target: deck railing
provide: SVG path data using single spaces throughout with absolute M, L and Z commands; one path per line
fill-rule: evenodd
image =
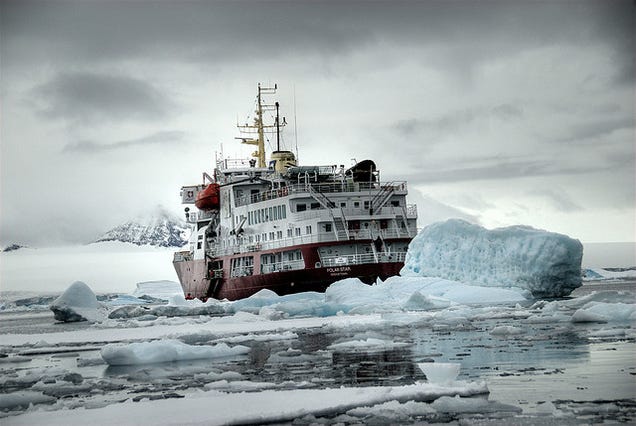
M 404 262 L 406 253 L 402 252 L 378 252 L 377 257 L 372 253 L 349 255 L 325 256 L 321 256 L 322 267 L 333 267 L 350 265 L 375 263 L 396 262 Z
M 403 181 L 386 183 L 376 182 L 354 182 L 356 183 L 346 182 L 324 183 L 307 184 L 303 183 L 290 185 L 277 189 L 263 191 L 258 193 L 245 195 L 236 199 L 235 203 L 236 207 L 283 197 L 287 196 L 291 194 L 308 193 L 312 190 L 325 194 L 336 193 L 346 193 L 366 191 L 378 191 L 382 189 L 391 188 L 395 191 L 407 191 L 407 183 Z
M 249 243 L 240 243 L 231 245 L 224 248 L 220 248 L 213 250 L 208 250 L 207 254 L 212 257 L 266 250 L 281 249 L 293 246 L 315 243 L 338 241 L 334 233 L 323 233 L 290 237 L 271 241 L 265 241 Z M 357 230 L 349 230 L 349 241 L 366 240 L 374 240 L 380 237 L 384 239 L 401 238 L 409 238 L 415 235 L 415 231 L 399 228 L 390 228 L 378 230 L 363 229 Z

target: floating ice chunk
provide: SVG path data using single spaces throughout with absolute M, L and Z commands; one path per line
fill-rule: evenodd
M 372 416 L 374 420 L 381 419 L 391 420 L 391 422 L 399 422 L 406 423 L 411 421 L 416 416 L 423 416 L 437 412 L 428 403 L 412 401 L 408 401 L 404 403 L 394 400 L 388 402 L 367 407 L 360 407 L 352 409 L 346 412 L 347 415 L 358 417 L 367 417 Z
M 449 307 L 451 303 L 449 300 L 429 295 L 424 294 L 419 291 L 415 291 L 409 298 L 404 305 L 405 309 L 413 311 L 418 311 L 422 310 L 425 311 L 437 309 L 441 309 Z
M 51 304 L 50 308 L 53 312 L 56 320 L 66 322 L 76 322 L 81 321 L 100 322 L 107 318 L 108 309 L 98 301 L 94 293 L 86 283 L 77 281 L 70 285 L 68 289 Z
M 564 235 L 547 232 L 524 226 L 516 226 L 491 230 L 457 219 L 452 219 L 445 222 L 435 223 L 424 228 L 410 243 L 404 266 L 401 272 L 401 276 L 422 276 L 437 277 L 485 286 L 500 287 L 520 287 L 528 290 L 536 297 L 558 297 L 567 295 L 581 284 L 582 243 Z
M 393 348 L 399 346 L 406 345 L 403 343 L 396 343 L 392 341 L 378 339 L 376 338 L 368 338 L 364 340 L 351 340 L 332 344 L 327 347 L 327 349 L 334 350 L 346 350 L 350 349 L 357 350 L 361 350 Z
M 435 362 L 433 363 L 419 363 L 417 364 L 420 369 L 426 376 L 429 383 L 442 384 L 451 384 L 457 377 L 460 370 L 461 364 L 457 363 L 439 363 Z
M 26 409 L 32 404 L 52 403 L 56 401 L 55 397 L 45 395 L 40 392 L 26 391 L 20 391 L 22 392 L 17 392 L 5 394 L 0 394 L 0 411 L 9 411 Z
M 626 335 L 625 329 L 609 329 L 603 328 L 603 329 L 596 331 L 590 333 L 589 335 L 590 337 L 601 338 L 611 338 L 622 337 Z
M 249 348 L 241 345 L 231 347 L 224 343 L 221 343 L 214 346 L 196 346 L 188 345 L 177 340 L 166 339 L 158 341 L 146 342 L 127 344 L 110 344 L 101 349 L 101 355 L 105 362 L 111 365 L 117 366 L 122 365 L 134 365 L 187 360 L 215 358 L 239 355 L 249 352 Z
M 514 413 L 520 413 L 524 410 L 515 406 L 482 399 L 466 398 L 443 396 L 434 401 L 431 405 L 436 411 L 444 413 L 453 413 L 457 414 L 462 413 L 499 413 L 503 412 Z
M 636 320 L 636 304 L 614 303 L 594 302 L 590 302 L 574 313 L 571 319 L 572 322 L 597 322 L 620 321 L 631 321 Z
M 497 335 L 504 336 L 524 334 L 525 333 L 523 329 L 518 327 L 510 326 L 498 326 L 493 328 L 490 332 L 491 335 Z
M 550 416 L 558 418 L 567 416 L 570 414 L 564 412 L 560 410 L 550 401 L 544 401 L 546 402 L 539 403 L 536 407 L 536 413 L 540 415 Z

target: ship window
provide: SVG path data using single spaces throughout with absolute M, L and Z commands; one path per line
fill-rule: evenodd
M 273 220 L 278 220 L 278 210 L 276 206 L 274 207 L 273 208 Z
M 282 239 L 283 237 L 283 232 L 281 231 L 277 231 L 277 237 L 278 239 Z
M 320 204 L 318 203 L 311 203 L 310 208 L 312 210 L 320 209 Z
M 268 210 L 268 220 L 273 220 L 273 218 L 272 207 L 269 207 Z
M 346 208 L 346 202 L 341 202 L 340 205 L 341 206 L 339 207 Z
M 287 231 L 287 235 L 288 237 L 292 237 L 293 235 L 292 236 L 293 232 L 292 229 L 288 229 Z
M 198 242 L 197 245 L 197 249 L 201 249 L 202 245 L 202 242 Z
M 391 205 L 394 207 L 399 207 L 400 205 L 400 204 L 399 200 L 393 200 L 395 201 L 391 201 Z
M 283 205 L 282 208 L 282 218 L 285 219 L 286 217 L 286 205 Z
M 262 235 L 262 241 L 267 241 L 267 234 L 265 233 L 260 234 Z
M 254 261 L 253 257 L 241 257 L 232 259 L 231 266 L 231 276 L 233 277 L 248 276 L 253 274 L 253 267 Z
M 283 206 L 279 205 L 276 210 L 277 210 L 277 217 L 278 219 L 282 219 L 282 207 Z
M 296 209 L 297 213 L 298 212 L 306 211 L 306 205 L 304 204 L 297 204 Z
M 274 232 L 270 232 L 269 234 L 269 238 L 270 240 L 274 240 L 275 236 L 275 233 Z
M 332 224 L 328 223 L 329 224 L 325 224 L 325 232 L 331 232 L 332 230 Z
M 312 229 L 311 225 L 307 226 L 306 227 L 306 234 L 308 234 L 308 235 L 312 233 Z
M 370 202 L 368 201 L 364 201 L 364 209 L 369 209 L 370 207 Z
M 359 201 L 355 201 L 354 203 L 354 207 L 357 208 L 361 207 L 360 206 L 360 202 Z
M 295 234 L 296 236 L 300 236 L 301 234 L 301 228 L 297 227 L 299 228 L 295 228 Z

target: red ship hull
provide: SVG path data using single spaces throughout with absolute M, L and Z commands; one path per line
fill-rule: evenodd
M 248 297 L 263 289 L 269 289 L 280 295 L 309 291 L 324 292 L 328 286 L 337 281 L 347 278 L 358 278 L 366 284 L 373 284 L 378 278 L 384 280 L 389 277 L 397 275 L 404 265 L 403 261 L 387 261 L 375 263 L 350 264 L 320 267 L 306 267 L 302 269 L 289 270 L 238 277 L 229 277 L 229 267 L 226 266 L 221 277 L 215 278 L 209 271 L 208 263 L 204 260 L 180 260 L 173 263 L 187 300 L 197 298 L 203 300 L 210 298 L 236 300 Z M 303 252 L 306 265 L 316 265 L 317 258 L 316 245 L 298 246 Z M 229 266 L 232 255 L 215 259 Z M 262 254 L 258 252 L 253 255 Z

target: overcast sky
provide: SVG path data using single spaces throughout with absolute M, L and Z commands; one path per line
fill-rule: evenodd
M 0 1 L 1 189 L 1 242 L 41 246 L 91 241 L 101 232 L 159 203 L 180 213 L 180 185 L 200 183 L 202 171 L 212 169 L 215 152 L 222 147 L 227 155 L 248 154 L 250 150 L 237 144 L 235 123 L 252 117 L 257 84 L 279 84 L 278 99 L 288 123 L 284 141 L 289 149 L 297 143 L 301 164 L 352 164 L 352 160 L 375 159 L 384 180 L 409 180 L 410 201 L 418 204 L 421 225 L 449 217 L 463 217 L 488 227 L 524 224 L 570 235 L 583 241 L 635 241 L 634 10 L 633 1 L 311 1 L 14 1 Z

